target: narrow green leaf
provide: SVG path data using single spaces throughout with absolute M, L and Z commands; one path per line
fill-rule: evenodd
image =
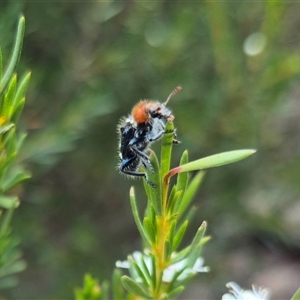
M 198 229 L 194 238 L 191 244 L 191 246 L 192 248 L 200 243 L 201 240 L 204 236 L 206 229 L 207 225 L 208 224 L 204 221 Z
M 26 137 L 27 137 L 27 134 L 25 133 L 20 133 L 22 134 L 19 133 L 17 137 L 16 146 L 16 151 L 19 151 L 24 142 Z
M 172 150 L 174 135 L 174 126 L 172 122 L 168 122 L 165 128 L 165 133 L 162 139 L 161 156 L 161 174 L 163 178 L 168 172 L 169 172 L 171 159 Z
M 156 154 L 150 149 L 149 148 L 150 156 L 149 155 L 150 159 L 152 165 L 154 169 L 154 173 L 153 173 L 149 170 L 147 170 L 147 174 L 148 178 L 149 181 L 155 184 L 155 188 L 148 185 L 146 188 L 146 191 L 148 199 L 152 204 L 156 214 L 161 216 L 162 212 L 162 199 L 161 182 L 161 178 L 159 170 L 159 163 Z
M 16 208 L 19 204 L 20 203 L 18 197 L 8 196 L 1 195 L 0 198 L 0 207 L 7 209 Z
M 170 246 L 170 249 L 168 249 L 168 254 L 165 255 L 167 255 L 166 258 L 167 259 L 170 257 L 173 251 L 173 245 L 176 231 L 177 221 L 177 215 L 171 223 L 171 226 L 169 232 L 168 238 Z
M 152 201 L 150 199 L 152 196 L 151 191 L 152 193 L 151 188 L 152 188 L 154 187 L 150 187 L 150 185 L 145 181 L 147 180 L 143 180 L 143 184 L 146 194 L 148 200 L 147 203 L 147 207 L 145 213 L 147 217 L 149 212 L 150 213 L 151 213 L 151 209 L 153 209 Z
M 193 218 L 194 219 L 197 212 L 199 208 L 197 206 L 193 205 L 188 211 L 187 209 L 187 212 L 184 218 L 185 219 L 189 221 L 190 222 L 192 222 Z
M 16 125 L 11 123 L 3 126 L 0 126 L 0 135 L 1 135 L 5 133 L 11 129 Z
M 22 80 L 19 86 L 18 87 L 14 101 L 14 107 L 16 107 L 22 99 L 24 99 L 28 88 L 31 75 L 31 72 L 28 72 L 24 78 Z
M 174 238 L 173 244 L 173 248 L 172 250 L 173 252 L 176 251 L 176 250 L 180 244 L 187 228 L 188 224 L 188 220 L 186 220 L 179 228 L 177 231 L 177 232 Z
M 188 176 L 187 172 L 182 172 L 178 174 L 177 179 L 177 185 L 176 183 L 177 191 L 178 191 L 182 190 L 184 195 L 185 190 L 187 186 L 188 180 Z M 188 152 L 189 151 L 185 150 L 182 155 L 180 161 L 180 166 L 181 166 L 188 163 Z
M 152 298 L 144 288 L 140 285 L 134 281 L 129 277 L 124 275 L 124 276 L 121 277 L 121 281 L 125 289 L 130 293 L 137 296 L 148 299 L 152 299 Z
M 292 297 L 291 300 L 300 300 L 300 287 Z
M 9 190 L 18 184 L 25 180 L 29 179 L 31 176 L 30 174 L 22 170 L 17 170 L 10 174 L 7 174 L 3 180 L 2 187 L 2 191 L 5 192 Z
M 185 192 L 186 187 L 188 182 L 188 176 L 187 172 L 183 172 L 178 174 L 177 179 L 176 189 L 177 193 L 175 194 L 176 196 L 170 202 L 170 206 L 169 204 L 168 210 L 170 214 L 177 214 L 177 208 L 181 202 L 183 196 Z M 185 150 L 182 154 L 179 165 L 186 164 L 188 161 L 188 152 L 186 151 Z
M 141 261 L 142 265 L 140 267 L 143 271 L 145 276 L 146 276 L 149 283 L 151 282 L 153 286 L 153 282 L 152 275 L 151 276 L 150 271 L 145 261 L 144 255 L 141 256 Z M 149 257 L 147 256 L 146 258 L 148 259 Z M 152 256 L 151 259 L 152 261 Z
M 127 257 L 127 261 L 129 264 L 129 269 L 128 267 L 129 277 L 131 278 L 136 282 L 138 281 L 139 277 L 139 276 L 136 270 L 133 265 L 129 260 L 129 258 L 130 256 Z
M 5 214 L 3 219 L 1 220 L 0 233 L 0 238 L 1 238 L 6 235 L 12 218 L 14 211 L 14 210 L 16 206 L 14 206 L 7 208 L 9 209 L 6 214 Z M 1 196 L 0 198 L 0 203 L 1 201 Z M 13 199 L 12 203 L 14 201 Z M 15 202 L 16 204 L 16 199 Z M 1 207 L 1 203 L 0 205 Z
M 175 207 L 179 205 L 177 204 L 181 202 L 180 201 L 183 191 L 176 191 L 176 187 L 174 187 L 171 192 L 168 202 L 168 211 L 169 215 L 172 215 L 176 213 Z
M 6 118 L 6 120 L 10 121 L 11 116 L 13 109 L 13 104 L 15 97 L 16 90 L 17 78 L 16 74 L 14 74 L 11 79 L 8 86 L 7 92 L 5 93 L 4 100 L 1 110 L 1 116 Z
M 152 285 L 155 290 L 157 287 L 156 269 L 156 257 L 152 254 L 148 255 L 151 257 L 152 275 L 151 277 L 152 283 Z
M 150 280 L 148 280 L 148 278 L 147 273 L 142 270 L 139 265 L 133 258 L 134 257 L 129 257 L 128 260 L 131 265 L 132 269 L 133 267 L 136 273 L 137 273 L 139 277 L 145 285 L 145 286 L 149 287 L 150 285 Z
M 18 123 L 19 119 L 24 107 L 25 103 L 25 98 L 23 98 L 18 104 L 16 104 L 15 108 L 14 106 L 14 110 L 11 117 L 11 122 L 15 123 L 16 124 Z
M 106 281 L 102 282 L 101 287 L 101 299 L 109 299 L 109 282 L 105 280 Z
M 117 269 L 114 269 L 112 280 L 112 285 L 113 299 L 125 299 L 124 294 L 124 292 L 121 283 L 121 278 L 122 274 L 121 270 Z M 108 297 L 107 299 L 109 299 Z
M 7 69 L 4 74 L 0 88 L 0 98 L 3 94 L 3 93 L 11 79 L 15 71 L 18 64 L 21 53 L 25 28 L 25 18 L 22 16 L 19 21 L 14 48 L 13 50 L 11 59 Z
M 168 299 L 175 299 L 173 298 L 179 294 L 184 291 L 185 287 L 182 285 L 179 286 L 171 291 L 171 292 L 168 293 Z
M 173 186 L 170 194 L 168 200 L 167 204 L 168 210 L 169 211 L 170 211 L 170 207 L 171 207 L 174 200 L 174 198 L 176 191 L 176 186 Z
M 14 125 L 5 136 L 3 142 L 3 143 L 5 146 L 7 154 L 7 158 L 8 157 L 14 153 L 16 152 L 16 129 Z
M 188 274 L 185 276 L 186 277 L 180 280 L 180 284 L 183 286 L 189 282 L 195 277 L 196 273 L 192 273 Z
M 176 254 L 172 259 L 170 263 L 170 264 L 174 264 L 186 258 L 190 250 L 190 246 L 188 246 L 186 247 L 177 253 Z
M 1 255 L 2 262 L 0 270 L 0 278 L 15 272 L 10 272 L 10 268 L 15 262 L 19 260 L 21 256 L 21 252 L 17 251 L 15 247 L 15 245 L 11 245 L 9 240 L 11 236 L 9 234 L 11 230 L 8 231 L 6 235 L 1 241 L 1 252 L 3 252 Z
M 205 236 L 201 239 L 200 244 L 201 247 L 211 240 L 211 236 Z
M 150 219 L 147 217 L 145 217 L 143 221 L 143 223 L 145 231 L 150 239 L 152 243 L 155 243 L 156 239 L 156 235 L 155 228 L 152 223 Z
M 201 241 L 197 246 L 194 247 L 190 253 L 189 253 L 187 258 L 188 260 L 187 266 L 192 268 L 195 264 L 201 253 L 201 251 L 203 246 Z
M 171 257 L 172 251 L 172 245 L 170 240 L 168 239 L 166 239 L 165 244 L 165 258 L 166 260 Z
M 20 258 L 22 254 L 19 251 L 18 255 L 12 256 L 8 254 L 6 257 L 3 254 L 2 257 L 2 261 L 5 261 L 4 265 L 1 266 L 0 273 L 0 278 L 2 278 L 6 276 L 8 276 L 24 271 L 25 268 L 26 270 L 26 262 Z M 12 251 L 16 251 L 16 249 L 11 249 Z
M 2 168 L 4 168 L 8 166 L 16 157 L 17 156 L 17 152 L 12 152 L 8 157 L 8 154 L 2 166 Z
M 190 248 L 188 254 L 188 266 L 190 267 L 194 266 L 194 264 L 199 256 L 200 255 L 200 251 L 202 247 L 201 241 L 204 236 L 206 229 L 206 222 L 202 222 L 202 223 L 198 230 L 197 231 L 195 236 L 190 246 Z
M 184 195 L 181 202 L 177 204 L 180 204 L 175 208 L 175 212 L 178 213 L 179 213 L 180 218 L 182 216 L 191 203 L 199 187 L 203 180 L 205 173 L 204 171 L 200 171 L 195 175 L 188 186 Z
M 202 247 L 201 241 L 205 233 L 206 225 L 206 221 L 205 223 L 204 221 L 198 229 L 194 238 L 193 239 L 191 244 L 176 254 L 176 256 L 172 259 L 171 263 L 173 264 L 182 260 L 186 258 L 189 258 L 190 255 L 194 253 L 195 250 L 198 250 L 200 244 Z
M 185 172 L 198 170 L 202 170 L 206 169 L 220 166 L 232 163 L 239 161 L 248 157 L 256 152 L 257 151 L 252 149 L 249 149 L 245 150 L 238 150 L 225 152 L 218 154 L 210 156 L 197 160 L 188 163 L 180 166 L 178 167 L 179 173 L 181 172 Z
M 131 186 L 130 193 L 130 200 L 133 216 L 138 229 L 143 240 L 148 247 L 151 247 L 151 242 L 148 237 L 146 233 L 140 220 L 140 219 L 136 203 L 135 195 L 133 186 L 132 188 Z
M 17 155 L 17 146 L 16 133 L 16 129 L 14 125 L 7 133 L 4 137 L 3 143 L 5 146 L 5 159 L 1 167 L 2 169 L 9 165 L 15 158 Z
M 25 270 L 27 266 L 27 262 L 26 264 L 25 260 L 17 260 L 5 268 L 2 267 L 0 270 L 0 277 L 5 276 L 6 276 L 21 272 Z
M 0 46 L 0 87 L 1 89 L 2 81 L 3 68 L 2 55 L 2 51 Z
M 147 201 L 147 207 L 145 211 L 145 217 L 147 217 L 151 220 L 152 224 L 155 224 L 156 220 L 156 214 L 152 204 L 150 201 Z
M 4 147 L 1 145 L 0 144 L 1 149 L 0 150 L 0 169 L 2 169 L 5 173 L 6 169 L 5 171 L 4 167 L 6 160 L 7 156 L 6 154 L 6 150 L 2 148 Z M 1 182 L 1 178 L 0 180 Z
M 180 275 L 181 275 L 185 268 L 184 266 L 181 270 L 176 271 L 172 279 L 169 283 L 167 289 L 167 291 L 168 293 L 175 289 L 175 288 L 179 286 L 178 285 L 179 281 L 177 280 Z M 181 282 L 180 283 L 181 285 Z
M 169 283 L 168 287 L 167 288 L 167 293 L 169 293 L 173 290 L 175 289 L 180 285 L 182 285 L 182 280 L 179 281 L 178 278 L 182 273 L 185 269 L 185 267 L 184 267 L 180 270 L 176 271 L 176 272 L 172 279 Z

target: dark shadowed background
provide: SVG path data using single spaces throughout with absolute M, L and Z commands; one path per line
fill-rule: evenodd
M 163 101 L 178 84 L 184 90 L 170 101 L 181 145 L 174 148 L 173 165 L 177 164 L 182 152 L 188 148 L 190 160 L 224 151 L 246 148 L 258 149 L 257 155 L 239 163 L 209 171 L 194 203 L 198 208 L 194 221 L 189 228 L 191 236 L 204 219 L 208 222 L 208 233 L 213 239 L 205 248 L 203 255 L 211 270 L 209 274 L 200 274 L 187 288 L 181 299 L 218 299 L 226 292 L 225 283 L 233 280 L 250 289 L 252 283 L 268 287 L 272 290 L 274 299 L 287 299 L 295 292 L 300 283 L 300 102 L 300 4 L 268 1 L 253 2 L 177 1 L 111 1 L 105 2 L 81 1 L 2 1 L 0 5 L 0 41 L 5 63 L 10 55 L 20 13 L 26 17 L 26 31 L 19 73 L 32 70 L 32 79 L 22 120 L 23 130 L 29 133 L 19 159 L 34 176 L 18 190 L 22 202 L 14 217 L 13 230 L 22 240 L 21 247 L 28 265 L 27 270 L 19 275 L 20 283 L 18 287 L 1 292 L 6 299 L 72 299 L 74 287 L 82 285 L 83 276 L 87 272 L 100 279 L 110 279 L 115 261 L 140 248 L 139 236 L 132 217 L 128 196 L 130 186 L 135 185 L 142 210 L 146 202 L 141 181 L 129 181 L 117 171 L 117 143 L 116 126 L 120 117 L 129 113 L 132 106 L 140 99 L 155 99 Z

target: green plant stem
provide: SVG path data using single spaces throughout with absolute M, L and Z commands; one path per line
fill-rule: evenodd
M 172 122 L 168 122 L 166 126 L 166 132 L 162 140 L 160 176 L 161 196 L 161 206 L 162 204 L 161 215 L 156 215 L 157 229 L 157 236 L 156 243 L 152 246 L 153 253 L 156 258 L 156 264 L 155 268 L 156 276 L 156 283 L 155 290 L 153 295 L 154 299 L 162 299 L 164 292 L 164 286 L 162 283 L 163 273 L 170 261 L 169 255 L 166 250 L 166 245 L 168 241 L 168 237 L 171 229 L 170 218 L 167 205 L 168 204 L 169 180 L 164 180 L 165 176 L 169 173 L 170 169 L 172 149 L 173 145 L 174 135 L 174 126 Z
M 162 283 L 163 272 L 167 265 L 168 261 L 165 260 L 165 246 L 168 233 L 170 228 L 169 223 L 169 219 L 167 215 L 167 201 L 168 189 L 168 185 L 163 183 L 162 196 L 162 215 L 157 217 L 157 226 L 158 230 L 157 235 L 157 242 L 154 247 L 155 255 L 157 259 L 156 268 L 156 281 L 157 283 L 154 298 L 159 300 L 162 293 L 161 289 Z

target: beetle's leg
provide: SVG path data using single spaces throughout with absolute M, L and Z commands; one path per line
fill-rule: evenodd
M 147 175 L 145 172 L 142 172 L 134 170 L 129 170 L 125 168 L 131 167 L 130 166 L 135 159 L 137 159 L 138 158 L 134 157 L 130 159 L 123 160 L 119 167 L 121 172 L 128 175 L 133 176 L 139 177 L 143 177 L 148 185 L 149 185 L 153 188 L 156 188 L 156 185 L 152 182 L 148 180 Z M 151 167 L 150 170 L 154 172 L 153 168 L 150 162 L 149 160 L 149 162 Z M 141 162 L 143 163 L 145 167 L 147 167 L 144 163 L 145 162 Z
M 147 168 L 153 173 L 154 173 L 154 169 L 150 161 L 148 156 L 144 153 L 136 148 L 137 147 L 132 147 L 132 149 L 136 154 L 137 155 L 139 156 L 142 162 L 145 167 L 146 168 Z

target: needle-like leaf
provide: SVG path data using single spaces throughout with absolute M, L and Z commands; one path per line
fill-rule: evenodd
M 23 38 L 25 30 L 25 18 L 22 16 L 19 21 L 16 38 L 15 44 L 10 62 L 1 82 L 0 87 L 0 97 L 1 97 L 13 75 L 15 71 L 18 64 L 21 53 L 23 41 Z
M 256 150 L 250 149 L 244 150 L 237 150 L 225 152 L 217 154 L 196 160 L 183 165 L 177 167 L 170 170 L 168 174 L 164 178 L 164 182 L 168 182 L 169 178 L 179 173 L 200 170 L 204 170 L 210 168 L 218 167 L 224 165 L 233 163 L 239 161 L 248 157 L 256 152 Z

